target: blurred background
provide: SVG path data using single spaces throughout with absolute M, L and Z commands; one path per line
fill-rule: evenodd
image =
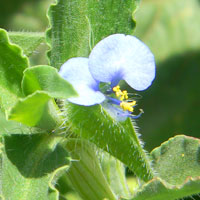
M 5 1 L 0 1 L 0 28 L 3 28 L 11 32 L 21 31 L 26 32 L 44 32 L 48 26 L 48 19 L 46 15 L 47 10 L 50 4 L 55 1 L 51 0 L 7 0 Z M 47 64 L 47 60 L 45 55 L 48 47 L 43 42 L 30 57 L 30 64 L 32 65 L 43 64 Z
M 162 1 L 152 0 L 143 0 L 140 7 L 135 15 L 137 23 L 135 34 L 138 37 L 147 44 L 152 51 L 154 53 L 157 65 L 157 72 L 155 80 L 150 88 L 141 93 L 143 97 L 140 102 L 139 106 L 143 108 L 145 113 L 138 121 L 138 123 L 142 137 L 146 144 L 146 149 L 150 150 L 174 135 L 181 134 L 200 138 L 200 0 L 166 0 Z
M 157 67 L 157 71 L 156 78 L 151 87 L 145 91 L 138 93 L 143 96 L 138 103 L 138 107 L 143 109 L 145 113 L 137 121 L 141 136 L 145 143 L 145 148 L 149 151 L 171 137 L 178 134 L 184 134 L 190 136 L 199 137 L 200 123 L 200 31 L 200 0 L 166 0 L 162 1 L 154 0 L 143 0 L 138 10 L 134 13 L 137 23 L 134 34 L 148 45 L 155 56 Z M 0 2 L 0 27 L 10 31 L 43 32 L 48 26 L 48 20 L 46 16 L 46 11 L 49 5 L 53 0 L 9 0 Z M 47 48 L 44 43 L 37 49 L 31 57 L 31 64 L 47 64 L 45 53 Z
M 138 108 L 142 108 L 145 113 L 136 121 L 143 141 L 144 141 L 146 150 L 150 151 L 174 135 L 181 134 L 200 138 L 200 44 L 200 0 L 143 0 L 138 10 L 134 13 L 137 23 L 134 34 L 148 45 L 155 56 L 157 68 L 156 77 L 151 87 L 145 91 L 137 93 L 142 96 L 138 103 Z M 10 31 L 44 32 L 48 26 L 48 20 L 46 16 L 46 11 L 49 5 L 53 0 L 9 0 L 0 2 L 0 27 Z M 45 53 L 47 46 L 43 44 L 38 47 L 31 57 L 31 65 L 42 64 L 47 64 Z M 0 130 L 3 123 L 7 124 L 2 114 L 0 114 Z M 72 199 L 73 191 L 71 198 L 68 192 L 68 199 Z M 129 92 L 136 92 L 129 88 Z M 63 194 L 69 189 L 65 188 Z M 14 127 L 13 123 L 10 125 Z M 66 181 L 61 179 L 60 181 Z

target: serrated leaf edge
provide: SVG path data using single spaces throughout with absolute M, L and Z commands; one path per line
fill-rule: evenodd
M 169 142 L 170 142 L 174 139 L 180 137 L 184 137 L 186 139 L 192 139 L 198 141 L 200 144 L 200 139 L 199 138 L 191 137 L 193 136 L 188 136 L 180 134 L 181 135 L 177 135 L 173 137 L 171 137 L 166 141 L 162 143 L 161 144 L 161 145 L 153 149 L 150 153 L 151 154 L 155 151 L 156 151 L 160 148 L 165 145 Z
M 172 185 L 168 183 L 162 179 L 158 177 L 153 178 L 153 179 L 146 183 L 140 188 L 138 190 L 134 196 L 130 199 L 128 200 L 133 200 L 139 196 L 137 195 L 140 195 L 146 187 L 153 182 L 159 181 L 158 182 L 165 188 L 171 190 L 179 190 L 183 188 L 192 181 L 193 182 L 197 181 L 199 180 L 200 182 L 200 176 L 194 178 L 192 177 L 187 177 L 183 184 L 175 186 L 176 185 Z M 188 194 L 188 196 L 196 194 L 197 193 Z M 183 196 L 177 198 L 180 198 L 186 197 L 185 195 Z M 123 200 L 125 200 L 124 198 Z
M 46 15 L 49 22 L 49 26 L 46 30 L 45 33 L 45 37 L 46 43 L 49 48 L 46 53 L 47 58 L 50 65 L 50 60 L 49 53 L 50 55 L 52 48 L 51 43 L 52 39 L 48 36 L 51 34 L 52 28 L 52 23 L 51 19 L 50 14 L 51 9 L 57 5 L 58 4 L 58 0 L 54 0 L 54 3 L 51 3 L 47 11 Z
M 54 191 L 56 192 L 56 200 L 59 200 L 59 191 L 55 188 L 55 184 L 58 179 L 61 175 L 63 173 L 67 171 L 68 171 L 69 167 L 70 169 L 71 161 L 69 165 L 65 165 L 61 167 L 56 169 L 51 176 L 48 184 L 49 188 L 50 188 Z
M 23 53 L 23 49 L 19 46 L 11 42 L 10 38 L 9 40 L 9 35 L 7 31 L 4 29 L 0 28 L 0 32 L 4 32 L 4 33 L 6 37 L 4 38 L 7 40 L 5 40 L 8 45 L 15 48 L 17 50 L 17 54 L 23 58 L 25 61 L 26 59 L 27 66 L 28 68 L 29 64 L 29 60 L 25 54 Z

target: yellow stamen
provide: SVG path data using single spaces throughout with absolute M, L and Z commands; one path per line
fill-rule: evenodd
M 123 101 L 120 103 L 120 107 L 125 111 L 128 111 L 133 112 L 134 108 L 132 108 L 136 105 L 136 101 L 128 102 L 122 100 L 126 99 L 127 101 L 128 97 L 128 92 L 125 90 L 121 91 L 120 87 L 118 84 L 117 86 L 113 87 L 113 91 L 114 91 L 116 96 L 119 97 L 120 101 Z
M 113 86 L 113 91 L 114 91 L 116 96 L 120 98 L 121 101 L 125 100 L 123 99 L 128 99 L 128 94 L 126 90 L 122 91 L 121 90 L 119 85 L 118 85 L 114 87 Z
M 120 91 L 122 90 L 116 92 L 116 96 L 119 97 L 123 95 L 124 94 Z
M 113 91 L 116 92 L 121 91 L 120 88 L 120 86 L 118 85 L 114 87 L 113 86 Z
M 120 103 L 120 107 L 124 110 L 126 111 L 127 110 L 131 112 L 133 112 L 134 108 L 132 107 L 136 105 L 136 101 L 128 102 L 123 101 Z
M 120 99 L 120 101 L 123 101 L 124 100 L 124 96 L 121 96 Z
M 128 99 L 128 94 L 126 90 L 122 91 L 123 94 L 125 99 Z

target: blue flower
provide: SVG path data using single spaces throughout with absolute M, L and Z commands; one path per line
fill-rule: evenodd
M 117 105 L 109 107 L 113 110 L 118 110 L 117 112 L 125 116 L 132 116 L 132 112 L 136 102 L 128 100 L 128 95 L 126 91 L 121 91 L 118 85 L 120 80 L 125 80 L 129 86 L 139 91 L 147 89 L 151 84 L 155 77 L 155 63 L 154 56 L 146 45 L 138 39 L 136 37 L 122 34 L 114 34 L 104 39 L 97 44 L 90 53 L 89 58 L 78 57 L 70 59 L 62 65 L 59 74 L 65 79 L 73 85 L 80 97 L 72 98 L 67 99 L 73 103 L 85 106 L 89 106 L 103 103 L 109 105 Z M 107 83 L 105 86 L 109 87 L 105 90 L 100 87 L 101 83 Z

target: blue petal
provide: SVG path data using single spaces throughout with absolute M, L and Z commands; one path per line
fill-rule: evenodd
M 75 89 L 79 95 L 79 97 L 73 98 L 69 98 L 68 100 L 73 103 L 86 106 L 90 106 L 96 104 L 98 104 L 104 101 L 105 97 L 99 90 L 99 82 L 94 79 L 89 71 L 88 66 L 88 58 L 76 57 L 78 58 L 72 58 L 70 59 L 62 65 L 59 74 L 65 79 L 72 84 Z
M 137 90 L 143 90 L 150 86 L 152 82 L 155 77 L 155 65 L 154 56 L 146 45 L 134 36 L 126 36 L 122 34 L 116 34 L 108 37 L 99 42 L 94 48 L 91 53 L 89 57 L 89 69 L 93 77 L 97 80 L 103 82 L 111 82 L 113 86 L 118 84 L 119 80 L 124 80 L 133 88 Z

